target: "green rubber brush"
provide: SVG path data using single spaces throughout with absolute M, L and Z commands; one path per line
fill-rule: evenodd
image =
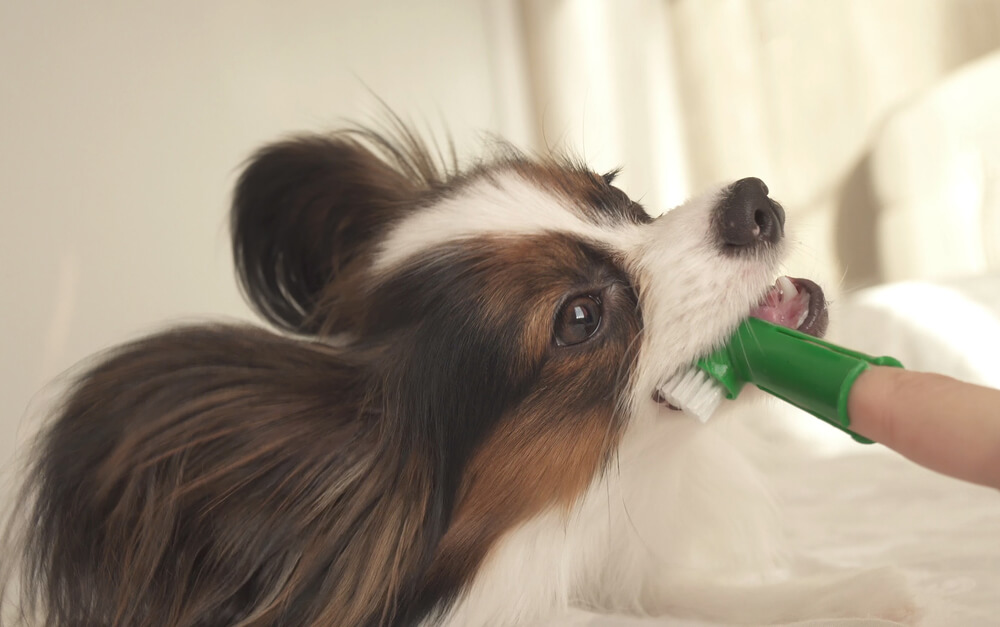
M 874 357 L 838 346 L 803 333 L 755 318 L 748 318 L 742 322 L 724 346 L 699 360 L 693 367 L 667 380 L 659 389 L 661 397 L 670 404 L 696 417 L 703 422 L 708 420 L 724 398 L 734 400 L 746 383 L 752 383 L 762 390 L 805 411 L 850 435 L 859 442 L 868 443 L 872 441 L 851 431 L 847 405 L 850 391 L 858 376 L 873 365 L 903 367 L 899 361 L 891 357 Z

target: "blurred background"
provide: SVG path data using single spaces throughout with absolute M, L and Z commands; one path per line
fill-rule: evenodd
M 859 348 L 897 355 L 908 365 L 1000 385 L 1000 65 L 1000 2 L 993 0 L 851 0 L 816 2 L 781 0 L 454 0 L 70 2 L 0 0 L 0 312 L 0 468 L 7 493 L 14 456 L 34 430 L 54 380 L 88 354 L 181 320 L 251 317 L 233 281 L 226 226 L 228 196 L 241 163 L 253 149 L 292 131 L 333 129 L 348 121 L 379 120 L 380 100 L 429 134 L 452 133 L 461 155 L 475 155 L 487 134 L 498 134 L 529 150 L 574 152 L 602 171 L 623 165 L 620 185 L 657 215 L 709 184 L 751 175 L 763 178 L 787 209 L 795 249 L 785 271 L 821 280 L 834 302 L 834 336 Z

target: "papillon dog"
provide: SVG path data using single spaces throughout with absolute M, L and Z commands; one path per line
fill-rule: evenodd
M 56 626 L 325 626 L 549 624 L 571 608 L 756 624 L 835 616 L 911 617 L 913 604 L 902 578 L 890 570 L 793 574 L 778 512 L 761 475 L 744 451 L 738 431 L 692 420 L 664 403 L 656 391 L 663 381 L 718 345 L 750 314 L 789 321 L 808 334 L 822 335 L 829 319 L 822 289 L 810 280 L 791 279 L 795 294 L 781 294 L 775 277 L 785 249 L 785 213 L 761 180 L 749 177 L 710 191 L 655 219 L 614 184 L 615 172 L 598 175 L 573 159 L 531 157 L 502 144 L 476 164 L 458 170 L 405 128 L 391 133 L 354 129 L 327 135 L 299 136 L 264 147 L 250 159 L 236 185 L 231 212 L 232 243 L 239 282 L 249 302 L 275 330 L 227 323 L 176 328 L 117 348 L 80 376 L 40 438 L 25 492 L 19 578 L 21 615 Z

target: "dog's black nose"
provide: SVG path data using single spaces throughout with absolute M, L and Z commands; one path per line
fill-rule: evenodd
M 725 249 L 741 249 L 752 248 L 762 243 L 777 243 L 782 237 L 785 218 L 784 210 L 779 204 L 768 197 L 768 188 L 762 180 L 751 177 L 738 180 L 727 188 L 721 201 L 716 209 L 716 229 Z

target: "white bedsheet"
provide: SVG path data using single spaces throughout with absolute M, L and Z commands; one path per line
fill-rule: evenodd
M 924 612 L 919 624 L 928 627 L 974 627 L 1000 625 L 1000 491 L 967 484 L 931 473 L 910 463 L 878 445 L 867 447 L 856 445 L 857 453 L 795 461 L 769 471 L 785 504 L 790 535 L 794 546 L 810 556 L 843 566 L 878 567 L 891 565 L 901 569 L 910 581 Z M 716 625 L 709 623 L 662 618 L 609 617 L 582 613 L 556 623 L 561 626 L 598 627 L 668 627 Z M 794 624 L 814 627 L 841 625 L 854 627 L 896 625 L 890 621 L 864 619 L 842 620 L 814 620 Z

